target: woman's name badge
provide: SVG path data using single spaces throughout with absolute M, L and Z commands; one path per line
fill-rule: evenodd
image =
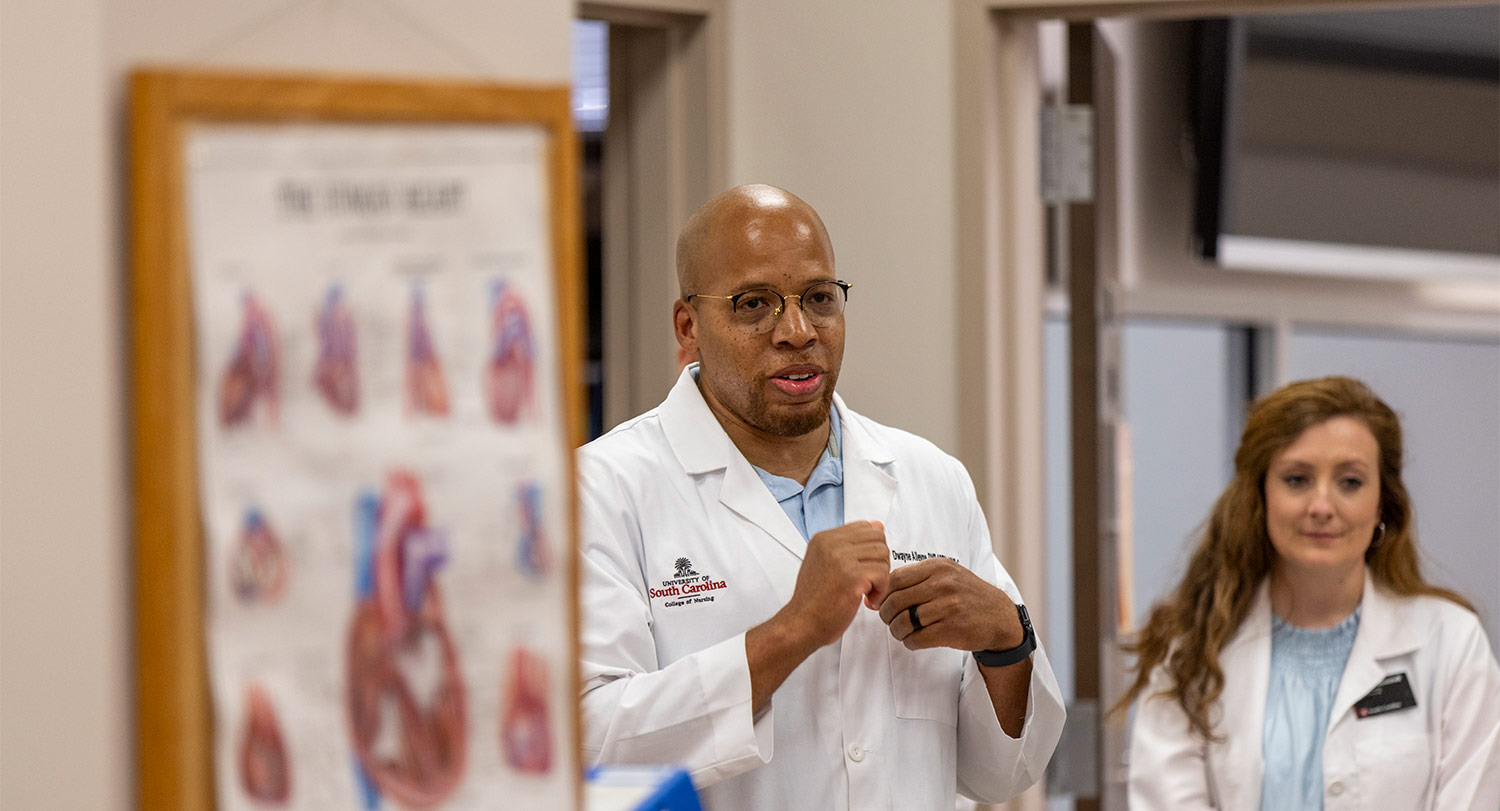
M 1355 716 L 1360 719 L 1418 706 L 1405 672 L 1388 675 L 1373 690 L 1354 704 Z

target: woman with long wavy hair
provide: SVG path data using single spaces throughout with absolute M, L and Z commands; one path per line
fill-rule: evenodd
M 1202 809 L 1500 809 L 1500 671 L 1473 606 L 1460 595 L 1425 581 L 1419 570 L 1411 501 L 1401 478 L 1403 452 L 1400 421 L 1363 383 L 1345 376 L 1291 383 L 1252 405 L 1236 456 L 1234 477 L 1213 507 L 1180 585 L 1154 608 L 1130 651 L 1137 656 L 1134 681 L 1114 712 L 1120 712 L 1139 699 L 1131 740 L 1129 792 L 1131 811 Z

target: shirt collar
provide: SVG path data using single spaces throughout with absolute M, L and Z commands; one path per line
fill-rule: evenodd
M 841 441 L 841 424 L 837 409 L 831 406 L 829 440 L 805 486 L 793 479 L 772 474 L 755 465 L 755 470 L 777 501 L 781 501 L 805 491 L 811 495 L 826 486 L 841 486 L 843 482 L 843 461 L 840 453 Z

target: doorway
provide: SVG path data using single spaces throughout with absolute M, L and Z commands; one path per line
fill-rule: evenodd
M 1491 378 L 1500 377 L 1500 325 L 1493 308 L 1497 284 L 1438 278 L 1336 279 L 1316 275 L 1222 270 L 1188 258 L 1192 235 L 1192 190 L 1187 167 L 1163 175 L 1162 164 L 1192 159 L 1183 141 L 1186 110 L 1173 122 L 1109 119 L 1106 112 L 1138 102 L 1129 98 L 1098 98 L 1098 194 L 1092 211 L 1101 296 L 1082 310 L 1068 305 L 1065 273 L 1047 279 L 1048 256 L 1066 252 L 1066 232 L 1046 226 L 1058 213 L 1039 200 L 1035 167 L 1042 161 L 1036 122 L 1048 100 L 1042 88 L 1045 27 L 1077 23 L 1117 28 L 1156 54 L 1185 34 L 1188 14 L 1263 11 L 1240 4 L 1131 3 L 1059 8 L 973 7 L 969 26 L 960 20 L 960 99 L 975 106 L 959 131 L 961 160 L 982 170 L 960 183 L 961 209 L 971 202 L 978 212 L 959 235 L 965 271 L 989 299 L 966 316 L 965 333 L 985 337 L 975 348 L 980 389 L 998 393 L 979 398 L 964 418 L 986 448 L 986 509 L 1003 533 L 1045 532 L 1047 560 L 1039 562 L 1022 550 L 1001 559 L 1021 579 L 1032 565 L 1048 571 L 1048 628 L 1042 630 L 1066 689 L 1074 649 L 1116 653 L 1122 632 L 1168 579 L 1184 542 L 1224 481 L 1247 399 L 1290 379 L 1339 371 L 1365 377 L 1392 400 L 1407 396 L 1393 379 L 1399 368 L 1375 360 L 1426 357 L 1427 367 L 1458 364 L 1468 371 L 1445 376 L 1477 385 L 1480 392 L 1441 397 L 1480 403 L 1492 415 L 1500 406 Z M 1060 487 L 1072 492 L 1067 469 L 1079 454 L 1037 447 L 1030 437 L 1057 435 L 1056 414 L 1068 414 L 1066 339 L 1070 317 L 1080 312 L 1113 337 L 1095 351 L 1098 392 L 1084 417 L 1108 428 L 1088 454 L 1098 469 L 1096 505 L 1104 508 L 1089 532 L 1095 570 L 1081 582 L 1060 549 L 1073 551 L 1073 508 L 1055 498 Z M 1198 369 L 1190 381 L 1211 390 L 1223 408 L 1196 410 L 1205 458 L 1174 469 L 1196 471 L 1210 492 L 1164 517 L 1131 512 L 1133 503 L 1160 504 L 1161 466 L 1176 463 L 1141 455 L 1157 428 L 1139 422 L 1154 390 L 1170 389 L 1141 359 L 1164 361 L 1167 375 Z M 1077 808 L 1123 808 L 1123 733 L 1111 744 L 1096 718 L 1117 692 L 1123 660 L 1116 654 L 1100 659 L 1099 692 L 1083 712 L 1070 710 L 1070 721 L 1084 719 L 1082 754 L 1070 748 L 1068 732 L 1055 764 L 1082 763 L 1092 790 L 1078 793 Z M 1169 239 L 1142 239 L 1140 218 L 1162 215 L 1140 203 L 1141 192 L 1181 207 Z M 1429 573 L 1475 597 L 1500 593 L 1500 566 L 1479 567 L 1488 580 L 1477 585 L 1447 579 L 1440 560 Z M 1121 63 L 1107 47 L 1108 72 L 1099 93 L 1118 95 L 1134 85 L 1119 81 L 1121 72 L 1141 71 L 1140 63 Z M 1068 622 L 1079 581 L 1092 589 L 1091 621 Z M 1436 407 L 1413 400 L 1405 409 L 1409 422 L 1426 423 L 1415 414 Z M 1136 576 L 1120 576 L 1133 557 Z M 1071 799 L 1058 799 L 1053 808 L 1075 807 Z M 1028 481 L 1052 482 L 1034 493 Z M 1449 575 L 1471 578 L 1474 567 Z M 1448 440 L 1423 440 L 1438 449 Z
M 678 297 L 674 261 L 676 231 L 687 216 L 723 184 L 722 17 L 715 2 L 682 4 L 689 10 L 670 13 L 642 10 L 629 3 L 581 3 L 577 25 L 578 70 L 588 74 L 586 97 L 575 100 L 579 120 L 588 269 L 588 372 L 591 438 L 661 402 L 680 371 L 670 317 L 672 302 Z

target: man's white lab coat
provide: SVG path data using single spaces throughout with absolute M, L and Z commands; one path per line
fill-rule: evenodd
M 1500 808 L 1500 672 L 1477 616 L 1448 601 L 1431 597 L 1401 598 L 1378 589 L 1367 572 L 1358 631 L 1337 692 L 1323 748 L 1324 811 L 1419 811 L 1470 811 Z M 1271 614 L 1268 587 L 1263 582 L 1251 613 L 1220 655 L 1226 682 L 1219 703 L 1223 718 L 1215 729 L 1225 740 L 1207 745 L 1190 736 L 1185 715 L 1172 698 L 1146 698 L 1139 704 L 1130 746 L 1130 809 L 1259 811 L 1263 772 L 1262 741 L 1271 649 Z M 1353 706 L 1386 677 L 1405 672 L 1417 706 L 1358 718 Z M 1157 672 L 1147 695 L 1165 687 L 1161 671 Z
M 583 559 L 582 677 L 586 757 L 600 763 L 668 763 L 686 766 L 709 809 L 952 809 L 956 788 L 976 798 L 999 802 L 1038 781 L 1061 733 L 1064 709 L 1045 651 L 1036 649 L 1023 737 L 1013 740 L 1001 730 L 976 663 L 968 653 L 947 648 L 913 652 L 892 638 L 876 612 L 862 607 L 840 642 L 820 649 L 793 672 L 758 718 L 753 718 L 744 631 L 770 618 L 790 597 L 807 544 L 709 410 L 687 369 L 663 404 L 579 450 Z M 953 558 L 1021 603 L 1021 595 L 995 558 L 971 481 L 960 464 L 923 439 L 864 419 L 834 398 L 842 421 L 845 520 L 882 520 L 895 567 L 937 554 Z

